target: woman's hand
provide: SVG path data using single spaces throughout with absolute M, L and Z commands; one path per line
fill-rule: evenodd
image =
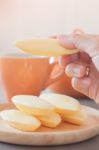
M 58 36 L 59 43 L 64 47 L 71 49 L 71 50 L 75 48 L 79 49 L 80 51 L 79 53 L 67 56 L 62 56 L 59 62 L 61 65 L 66 67 L 65 71 L 68 76 L 72 77 L 72 84 L 73 88 L 89 97 L 93 99 L 98 103 L 99 103 L 99 37 L 98 35 L 94 36 L 95 35 L 77 34 L 73 34 L 68 36 L 61 35 L 63 36 Z

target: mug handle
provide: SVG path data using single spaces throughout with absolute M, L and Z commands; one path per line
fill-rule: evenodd
M 50 65 L 49 68 L 48 73 L 49 75 L 47 81 L 46 81 L 44 89 L 46 88 L 53 83 L 58 80 L 64 75 L 65 69 L 65 68 L 61 66 L 56 62 L 55 62 L 51 64 L 48 65 Z

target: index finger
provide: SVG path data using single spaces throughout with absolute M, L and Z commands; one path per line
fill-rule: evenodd
M 96 38 L 96 37 L 84 34 L 72 34 L 74 35 L 63 36 L 59 36 L 58 38 L 59 42 L 63 47 L 71 49 L 77 48 L 81 50 L 82 51 L 86 52 L 89 56 L 93 57 L 94 55 L 99 54 L 99 37 Z

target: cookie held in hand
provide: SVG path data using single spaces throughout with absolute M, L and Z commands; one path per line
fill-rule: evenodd
M 48 38 L 42 39 L 44 38 L 38 38 L 36 39 L 29 39 L 25 40 L 17 41 L 15 45 L 23 51 L 31 54 L 34 55 L 39 56 L 37 55 L 42 56 L 50 56 L 55 57 L 64 55 L 68 55 L 73 54 L 79 52 L 79 50 L 78 49 L 70 50 L 65 48 L 60 45 L 58 40 L 56 39 Z

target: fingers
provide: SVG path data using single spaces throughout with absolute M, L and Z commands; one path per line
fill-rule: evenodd
M 98 71 L 99 71 L 99 35 L 95 35 L 81 34 L 75 34 L 75 31 L 74 34 L 68 35 L 69 36 L 61 35 L 56 37 L 59 41 L 59 42 L 62 46 L 71 50 L 75 48 L 77 48 L 81 51 L 79 52 L 85 52 L 90 57 L 90 61 L 92 58 L 92 61 Z M 69 56 L 68 55 L 67 60 L 64 56 L 62 60 L 61 58 L 59 62 L 63 64 L 64 65 L 69 64 L 67 63 L 72 62 L 73 59 Z M 87 58 L 89 59 L 88 56 Z M 74 57 L 73 55 L 72 57 Z
M 99 54 L 99 37 L 96 38 L 96 37 L 84 34 L 71 34 L 73 35 L 65 36 L 58 36 L 59 43 L 64 47 L 71 49 L 77 48 L 85 52 L 90 56 L 93 57 L 97 54 Z
M 91 81 L 89 77 L 78 78 L 74 77 L 72 79 L 72 85 L 74 89 L 82 93 L 87 96 L 89 96 L 89 88 L 91 84 Z
M 90 64 L 91 60 L 89 56 L 87 56 L 89 55 L 83 52 L 79 53 L 77 53 L 72 55 L 64 56 L 60 57 L 59 60 L 59 64 L 64 67 L 68 64 L 74 62 L 78 62 L 79 61 L 83 63 Z
M 75 47 L 75 45 L 73 37 L 71 35 L 65 36 L 67 35 L 61 35 L 56 38 L 58 39 L 60 44 L 64 47 L 70 49 L 74 49 Z M 77 46 L 77 48 L 78 48 L 78 47 Z
M 63 56 L 59 58 L 59 64 L 64 67 L 68 64 L 72 62 L 74 62 L 79 60 L 79 53 L 75 54 L 66 56 Z
M 81 64 L 71 63 L 72 64 L 68 64 L 65 70 L 66 74 L 71 77 L 72 77 L 72 85 L 74 89 L 82 93 L 87 96 L 89 96 L 89 89 L 91 85 L 91 79 L 88 75 L 88 78 L 86 75 L 86 71 L 87 69 L 85 64 Z
M 70 64 L 68 64 L 65 70 L 66 74 L 71 77 L 76 77 L 81 78 L 85 76 L 86 76 L 86 66 L 80 64 L 72 63 Z

